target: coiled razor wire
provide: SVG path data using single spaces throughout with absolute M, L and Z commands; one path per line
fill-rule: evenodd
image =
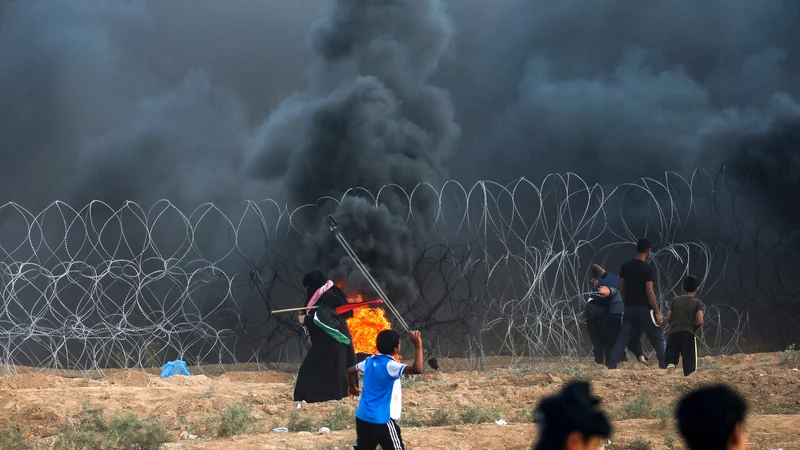
M 303 343 L 293 321 L 270 317 L 269 309 L 302 303 L 301 272 L 284 242 L 308 240 L 309 230 L 323 225 L 307 218 L 309 211 L 328 212 L 349 196 L 367 197 L 378 207 L 384 194 L 407 199 L 407 209 L 398 213 L 408 222 L 425 222 L 424 247 L 407 249 L 419 257 L 412 276 L 419 290 L 419 298 L 396 305 L 411 327 L 424 330 L 430 351 L 449 355 L 581 356 L 590 350 L 583 327 L 583 305 L 588 290 L 586 273 L 590 264 L 629 259 L 636 239 L 645 235 L 658 244 L 652 263 L 658 272 L 657 293 L 662 303 L 679 292 L 681 279 L 690 272 L 703 279 L 703 298 L 709 306 L 700 341 L 707 352 L 728 353 L 738 352 L 749 321 L 748 313 L 729 306 L 720 284 L 731 259 L 724 242 L 708 245 L 694 238 L 698 229 L 721 221 L 717 185 L 707 173 L 699 172 L 689 179 L 668 172 L 662 180 L 645 179 L 611 188 L 588 184 L 574 174 L 550 175 L 538 184 L 522 178 L 506 186 L 485 180 L 468 187 L 452 180 L 438 187 L 423 183 L 408 191 L 391 184 L 374 193 L 356 187 L 337 199 L 327 197 L 312 205 L 290 208 L 273 200 L 245 202 L 226 212 L 210 202 L 186 213 L 166 199 L 145 208 L 130 201 L 116 208 L 97 200 L 78 209 L 57 201 L 36 214 L 13 202 L 0 206 L 0 362 L 6 375 L 23 367 L 91 374 L 112 367 L 157 367 L 174 358 L 215 370 L 262 368 L 276 360 L 295 361 L 302 357 Z M 418 210 L 423 203 L 426 216 L 420 218 Z

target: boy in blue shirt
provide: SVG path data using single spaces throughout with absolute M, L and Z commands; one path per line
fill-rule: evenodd
M 385 450 L 403 450 L 404 446 L 397 422 L 401 415 L 401 379 L 403 374 L 410 375 L 421 374 L 423 370 L 422 361 L 422 344 L 419 331 L 412 331 L 411 339 L 416 351 L 414 364 L 410 366 L 396 362 L 392 355 L 400 353 L 400 336 L 395 330 L 384 330 L 377 335 L 376 344 L 379 354 L 371 356 L 348 370 L 349 393 L 352 397 L 362 394 L 356 414 L 356 430 L 357 438 L 355 450 L 375 450 L 379 444 Z M 363 373 L 363 392 L 357 387 L 356 383 L 359 372 Z

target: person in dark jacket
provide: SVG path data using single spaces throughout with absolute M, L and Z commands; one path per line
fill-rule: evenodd
M 619 291 L 620 280 L 616 275 L 604 270 L 601 266 L 594 264 L 590 267 L 591 277 L 590 284 L 594 289 L 587 302 L 586 315 L 587 323 L 590 339 L 593 345 L 593 352 L 596 363 L 605 365 L 610 357 L 611 351 L 621 327 L 624 310 L 624 306 Z M 633 336 L 626 347 L 632 352 L 640 363 L 649 365 L 644 353 L 641 342 L 641 332 Z M 626 360 L 623 353 L 623 361 Z
M 311 346 L 299 370 L 294 392 L 294 400 L 310 403 L 344 399 L 348 396 L 347 369 L 357 363 L 350 333 L 345 319 L 353 313 L 337 315 L 335 311 L 336 307 L 347 304 L 347 296 L 318 270 L 304 275 L 303 284 L 307 291 L 306 306 L 317 306 L 306 314 L 300 314 L 299 321 L 306 329 L 309 335 Z

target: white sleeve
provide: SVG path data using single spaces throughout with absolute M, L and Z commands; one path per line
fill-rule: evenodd
M 390 361 L 387 365 L 387 370 L 389 374 L 392 378 L 400 378 L 402 374 L 403 369 L 407 365 L 399 363 L 395 361 Z
M 356 364 L 356 366 L 355 366 L 358 371 L 363 373 L 365 369 L 365 361 L 362 361 Z

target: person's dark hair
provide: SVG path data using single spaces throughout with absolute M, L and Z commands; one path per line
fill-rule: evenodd
M 683 290 L 688 293 L 696 292 L 699 288 L 700 283 L 697 277 L 690 275 L 683 280 Z
M 642 238 L 637 241 L 636 248 L 636 252 L 640 254 L 644 253 L 652 248 L 651 242 L 646 238 Z
M 590 384 L 585 381 L 573 381 L 565 386 L 560 392 L 543 400 L 534 413 L 534 422 L 540 426 L 540 438 L 533 448 L 535 450 L 561 449 L 568 436 L 574 432 L 578 432 L 583 436 L 585 441 L 597 436 L 608 439 L 611 435 L 612 429 L 610 421 L 598 406 L 601 400 L 592 396 L 590 392 Z
M 676 409 L 676 416 L 678 428 L 690 450 L 726 450 L 735 426 L 744 422 L 748 407 L 745 401 L 736 391 L 725 385 L 716 385 L 694 390 L 681 399 Z
M 399 333 L 393 330 L 382 330 L 378 335 L 376 339 L 376 346 L 378 351 L 382 354 L 388 355 L 392 355 L 400 342 L 400 338 Z
M 602 267 L 596 264 L 592 264 L 590 267 L 590 273 L 592 278 L 595 279 L 600 279 L 603 273 L 603 271 Z

